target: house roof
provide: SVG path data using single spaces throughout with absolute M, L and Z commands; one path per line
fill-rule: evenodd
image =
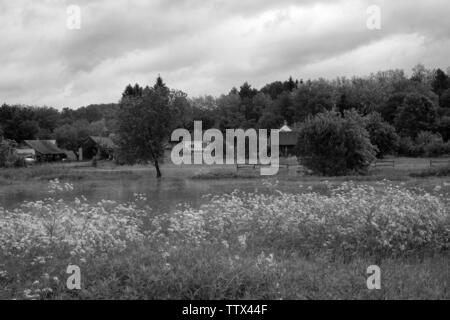
M 285 124 L 285 125 L 278 130 L 281 132 L 292 132 L 292 129 L 290 127 Z
M 281 132 L 292 132 L 293 130 L 287 125 L 287 121 L 285 119 L 284 124 L 279 130 Z
M 38 153 L 46 155 L 50 155 L 65 154 L 65 152 L 57 147 L 56 144 L 54 140 L 24 140 L 25 144 L 27 145 Z

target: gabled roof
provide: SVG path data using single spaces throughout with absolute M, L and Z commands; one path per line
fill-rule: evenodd
M 116 148 L 116 146 L 114 142 L 113 142 L 111 138 L 107 137 L 93 136 L 88 137 L 98 145 L 104 148 L 111 149 L 112 149 Z
M 285 121 L 283 126 L 279 129 L 279 145 L 282 146 L 293 146 L 297 145 L 297 143 L 298 137 L 297 132 L 293 131 L 287 124 L 287 121 Z
M 65 152 L 57 147 L 55 141 L 53 140 L 24 140 L 25 144 L 36 151 L 38 153 L 46 155 L 54 155 L 65 154 Z
M 292 132 L 292 129 L 290 127 L 285 124 L 285 125 L 278 130 L 281 132 Z

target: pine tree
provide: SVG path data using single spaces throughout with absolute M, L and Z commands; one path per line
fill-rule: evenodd
M 436 93 L 440 98 L 444 91 L 450 88 L 450 79 L 441 69 L 437 69 L 435 73 L 434 78 L 432 82 L 432 88 L 435 93 Z
M 155 85 L 154 84 L 153 89 L 158 91 L 164 96 L 168 98 L 170 91 L 169 89 L 164 82 L 161 76 L 159 75 L 158 74 Z

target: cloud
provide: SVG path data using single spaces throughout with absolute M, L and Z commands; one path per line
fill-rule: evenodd
M 180 89 L 192 95 L 225 93 L 247 80 L 257 88 L 270 81 L 284 79 L 291 75 L 298 78 L 362 75 L 379 70 L 394 68 L 411 69 L 416 63 L 423 62 L 428 66 L 445 68 L 450 50 L 450 20 L 446 17 L 450 4 L 447 0 L 420 1 L 416 0 L 339 0 L 335 1 L 253 0 L 248 1 L 212 0 L 116 0 L 19 0 L 0 3 L 0 59 L 2 70 L 0 81 L 0 102 L 67 107 L 77 107 L 88 104 L 117 101 L 127 83 L 151 84 L 159 72 L 171 87 Z M 373 4 L 380 6 L 382 15 L 382 30 L 367 30 L 367 7 Z M 67 30 L 67 7 L 73 4 L 81 7 L 81 30 Z

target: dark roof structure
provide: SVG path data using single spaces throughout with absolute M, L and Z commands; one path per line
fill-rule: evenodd
M 297 145 L 298 137 L 297 132 L 291 131 L 293 132 L 285 132 L 281 131 L 280 133 L 279 131 L 279 145 L 282 146 L 295 146 Z
M 57 147 L 56 143 L 52 140 L 26 140 L 24 141 L 26 145 L 33 149 L 38 153 L 44 155 L 63 155 L 66 153 L 65 152 Z

